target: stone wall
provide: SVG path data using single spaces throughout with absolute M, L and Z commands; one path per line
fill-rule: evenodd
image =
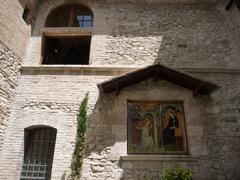
M 238 42 L 238 47 L 240 50 L 240 17 L 239 19 L 240 15 L 240 11 L 234 3 L 233 5 L 228 12 L 231 16 L 234 26 L 233 28 L 235 33 L 236 39 Z
M 24 147 L 24 129 L 30 126 L 39 125 L 51 126 L 57 129 L 57 134 L 52 173 L 52 179 L 60 180 L 69 169 L 75 140 L 76 126 L 76 115 L 81 101 L 84 97 L 86 92 L 90 91 L 90 109 L 92 110 L 98 97 L 96 83 L 106 78 L 103 75 L 103 77 L 71 75 L 23 75 L 19 80 L 16 97 L 13 105 L 7 133 L 0 160 L 0 179 L 19 179 L 24 155 L 23 151 Z M 4 165 L 6 161 L 11 161 L 11 166 Z
M 99 94 L 96 84 L 112 77 L 113 76 L 91 75 L 85 76 L 68 74 L 34 75 L 30 72 L 25 74 L 20 78 L 17 90 L 17 95 L 13 106 L 8 129 L 7 136 L 3 149 L 0 164 L 0 179 L 19 179 L 24 153 L 23 154 L 24 142 L 24 129 L 31 126 L 38 125 L 44 125 L 53 127 L 57 129 L 57 136 L 54 157 L 52 172 L 52 180 L 65 179 L 69 171 L 70 163 L 75 141 L 76 115 L 78 107 L 86 92 L 90 91 L 89 112 L 89 123 L 87 133 L 87 142 L 86 155 L 82 172 L 82 179 L 133 179 L 156 178 L 160 177 L 161 173 L 165 168 L 177 165 L 191 168 L 193 170 L 195 179 L 213 180 L 216 179 L 230 179 L 237 180 L 240 176 L 238 169 L 239 161 L 240 157 L 238 151 L 240 142 L 239 141 L 239 98 L 239 73 L 232 74 L 212 73 L 193 73 L 193 75 L 207 78 L 221 86 L 221 88 L 210 96 L 193 97 L 192 92 L 188 90 L 162 80 L 156 82 L 151 79 L 122 90 L 118 96 L 111 94 Z M 128 99 L 134 100 L 151 99 L 161 100 L 162 99 L 180 99 L 184 101 L 184 106 L 186 114 L 188 141 L 190 154 L 179 156 L 128 156 L 126 147 L 127 141 L 126 129 L 127 123 L 127 108 L 126 104 Z M 4 166 L 3 163 L 11 160 L 11 166 Z
M 112 95 L 104 95 L 99 99 L 99 103 L 90 118 L 90 122 L 88 134 L 88 142 L 89 146 L 88 151 L 90 155 L 85 160 L 85 168 L 83 168 L 83 177 L 86 179 L 146 179 L 148 178 L 157 179 L 165 168 L 177 165 L 188 167 L 194 171 L 194 179 L 207 179 L 211 180 L 216 179 L 232 179 L 237 180 L 240 176 L 238 169 L 240 156 L 238 152 L 240 142 L 239 139 L 239 98 L 239 92 L 238 88 L 239 84 L 234 81 L 239 81 L 239 74 L 224 74 L 218 73 L 205 73 L 205 77 L 221 86 L 221 89 L 213 93 L 211 97 L 201 96 L 193 99 L 191 92 L 187 90 L 160 80 L 155 84 L 153 80 L 149 80 L 122 90 L 118 96 Z M 178 158 L 182 156 L 159 156 L 149 156 L 137 155 L 133 157 L 127 155 L 127 99 L 136 100 L 155 100 L 180 99 L 184 101 L 189 149 L 189 156 Z M 197 73 L 196 76 L 202 76 L 202 73 Z
M 0 152 L 4 140 L 4 136 L 7 125 L 8 118 L 10 111 L 10 103 L 13 99 L 15 92 L 15 88 L 17 84 L 17 77 L 19 74 L 20 64 L 21 62 L 19 58 L 0 41 L 0 92 Z
M 161 1 L 142 1 L 138 3 L 131 1 L 123 3 L 118 3 L 111 1 L 102 2 L 90 1 L 84 1 L 83 3 L 92 9 L 94 16 L 94 22 L 93 35 L 91 47 L 91 54 L 90 61 L 92 65 L 98 65 L 117 66 L 121 65 L 130 66 L 143 66 L 159 62 L 174 67 L 208 68 L 239 67 L 237 44 L 233 28 L 234 26 L 230 18 L 225 11 L 223 4 L 205 3 L 194 3 L 190 1 L 176 3 L 168 3 Z M 53 1 L 43 1 L 39 9 L 31 41 L 28 56 L 25 61 L 25 65 L 39 65 L 41 57 L 42 33 L 46 18 L 50 11 L 55 7 L 62 4 L 65 0 Z M 83 2 L 81 0 L 70 1 L 72 2 Z
M 83 169 L 83 178 L 88 179 L 160 179 L 162 170 L 175 164 L 189 167 L 195 170 L 196 178 L 202 177 L 206 174 L 199 174 L 204 170 L 200 168 L 199 157 L 208 155 L 207 144 L 203 141 L 202 108 L 203 104 L 199 103 L 199 99 L 194 99 L 191 91 L 162 80 L 156 82 L 151 79 L 148 80 L 122 90 L 118 96 L 113 94 L 100 96 L 98 103 L 92 115 L 90 115 L 89 130 L 87 135 L 88 139 L 88 147 L 87 151 L 90 155 L 85 159 L 85 166 Z M 127 100 L 169 100 L 183 101 L 186 114 L 188 141 L 190 155 L 186 156 L 182 155 L 178 156 L 138 155 L 127 155 Z
M 1 23 L 0 30 L 0 38 L 2 42 L 6 46 L 16 54 L 20 57 L 23 58 L 25 54 L 27 42 L 31 32 L 31 27 L 26 25 L 26 24 L 22 18 L 23 11 L 24 7 L 17 1 L 19 0 L 12 0 L 10 1 L 1 1 L 0 6 L 1 11 L 0 12 L 1 17 L 0 20 L 0 25 Z
M 4 140 L 4 136 L 8 121 L 8 115 L 9 117 L 11 103 L 14 98 L 15 92 L 15 88 L 17 85 L 17 78 L 19 74 L 20 65 L 24 56 L 25 52 L 26 43 L 30 34 L 30 27 L 28 27 L 22 19 L 23 8 L 16 0 L 12 0 L 10 1 L 1 1 L 0 6 L 0 67 L 0 152 Z
M 91 49 L 91 65 L 89 69 L 79 66 L 74 67 L 62 66 L 57 67 L 58 71 L 53 71 L 54 68 L 49 67 L 43 73 L 44 67 L 35 68 L 30 66 L 40 66 L 42 39 L 42 29 L 48 13 L 55 7 L 62 4 L 66 0 L 43 0 L 40 6 L 31 38 L 27 47 L 23 44 L 28 40 L 25 36 L 24 25 L 19 25 L 20 31 L 14 32 L 7 30 L 18 29 L 18 24 L 5 23 L 0 32 L 0 36 L 4 45 L 0 46 L 1 57 L 4 61 L 3 66 L 0 70 L 1 87 L 0 92 L 1 101 L 0 110 L 6 120 L 9 113 L 9 103 L 16 85 L 16 76 L 20 63 L 24 56 L 23 51 L 27 50 L 27 56 L 24 60 L 24 66 L 28 67 L 29 71 L 23 71 L 18 83 L 16 98 L 12 104 L 6 135 L 6 139 L 0 155 L 0 179 L 19 179 L 24 155 L 24 129 L 31 126 L 45 125 L 57 128 L 57 135 L 52 172 L 52 180 L 66 179 L 69 169 L 75 140 L 76 122 L 76 115 L 78 107 L 86 92 L 90 91 L 89 114 L 89 122 L 87 134 L 87 146 L 82 173 L 82 179 L 158 179 L 165 168 L 175 165 L 179 165 L 191 168 L 194 173 L 194 178 L 207 180 L 224 179 L 238 180 L 240 176 L 238 169 L 240 160 L 239 154 L 240 102 L 239 97 L 240 67 L 238 47 L 235 35 L 235 25 L 228 13 L 224 12 L 224 7 L 215 0 L 209 1 L 185 0 L 179 1 L 153 0 L 107 1 L 90 1 L 74 0 L 70 2 L 82 2 L 90 7 L 94 13 L 94 25 Z M 167 98 L 184 100 L 186 112 L 188 141 L 190 154 L 185 156 L 127 156 L 126 141 L 126 103 L 129 98 L 138 100 L 145 99 L 166 99 Z M 164 81 L 153 82 L 149 80 L 122 90 L 118 96 L 111 94 L 99 94 L 96 84 L 123 73 L 116 66 L 140 67 L 159 62 L 175 68 L 185 68 L 195 76 L 206 79 L 219 85 L 220 89 L 210 96 L 193 97 L 190 91 Z M 13 2 L 5 1 L 0 5 L 1 9 Z M 97 74 L 94 68 L 96 64 L 102 73 Z M 18 17 L 20 11 L 16 4 L 17 10 L 13 17 Z M 107 66 L 114 66 L 114 69 L 102 70 Z M 4 10 L 5 14 L 12 14 L 12 11 Z M 11 166 L 6 166 L 5 162 L 11 162 Z M 18 36 L 20 43 L 15 43 Z

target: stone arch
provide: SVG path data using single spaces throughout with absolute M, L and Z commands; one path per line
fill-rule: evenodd
M 24 128 L 24 131 L 35 130 L 33 129 L 42 128 L 51 128 L 57 131 L 57 128 L 54 127 L 50 125 L 44 125 L 38 124 L 40 125 L 32 125 Z
M 93 12 L 95 12 L 95 8 L 93 3 L 89 1 L 79 0 L 72 0 L 68 1 L 64 0 L 46 0 L 48 1 L 44 1 L 39 5 L 38 12 L 36 16 L 36 20 L 35 20 L 32 32 L 32 36 L 40 36 L 42 35 L 42 31 L 40 31 L 40 29 L 45 27 L 45 22 L 48 16 L 51 12 L 53 10 L 56 8 L 69 4 L 78 4 L 86 7 L 92 11 Z
M 58 121 L 53 119 L 49 120 L 41 121 L 43 120 L 37 119 L 30 118 L 27 122 L 26 120 L 23 126 L 24 130 L 33 128 L 38 127 L 49 127 L 53 128 L 57 130 L 59 129 L 59 125 L 60 126 Z
M 75 10 L 74 12 L 76 16 L 76 10 L 81 11 L 87 15 L 91 16 L 92 25 L 93 25 L 94 15 L 92 8 L 88 5 L 88 4 L 76 1 L 72 1 L 74 2 L 62 3 L 58 4 L 53 7 L 52 7 L 49 9 L 48 10 L 44 19 L 45 19 L 44 26 L 47 27 L 55 27 L 48 24 L 50 23 L 52 18 L 54 18 L 54 14 L 55 16 L 58 12 L 62 12 L 58 14 L 62 14 L 67 16 L 62 18 L 66 18 L 66 22 L 64 22 L 65 24 L 57 26 L 58 27 L 65 27 L 69 25 L 68 22 L 69 20 L 74 14 L 71 15 L 71 9 L 73 6 Z M 69 26 L 72 27 L 77 27 L 75 26 Z M 65 10 L 65 14 L 63 13 Z M 54 21 L 57 19 L 56 17 Z M 83 15 L 82 13 L 81 15 Z

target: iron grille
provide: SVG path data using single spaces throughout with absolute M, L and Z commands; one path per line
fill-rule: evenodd
M 50 180 L 51 176 L 51 172 L 53 159 L 55 145 L 56 137 L 56 130 L 52 128 L 47 127 L 43 128 L 39 128 L 25 131 L 26 135 L 25 142 L 26 145 L 25 147 L 24 162 L 22 168 L 21 176 L 20 180 Z

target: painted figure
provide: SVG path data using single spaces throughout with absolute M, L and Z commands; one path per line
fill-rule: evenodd
M 153 127 L 150 119 L 148 118 L 144 118 L 142 122 L 140 122 L 136 128 L 139 129 L 141 129 L 141 145 L 145 148 L 153 148 L 154 146 L 154 141 L 152 136 L 151 135 L 151 131 Z
M 169 110 L 168 112 L 169 114 L 168 118 L 167 123 L 163 131 L 163 137 L 164 145 L 176 145 L 175 130 L 175 128 L 178 128 L 179 124 L 178 125 L 178 120 L 173 110 Z

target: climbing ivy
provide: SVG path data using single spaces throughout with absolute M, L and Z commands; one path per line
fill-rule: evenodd
M 71 172 L 69 178 L 73 180 L 80 179 L 80 175 L 81 169 L 83 162 L 83 157 L 85 145 L 85 136 L 87 124 L 87 106 L 89 97 L 87 92 L 83 100 L 80 105 L 78 114 L 77 115 L 77 132 L 76 137 L 75 148 L 72 157 L 71 168 Z

